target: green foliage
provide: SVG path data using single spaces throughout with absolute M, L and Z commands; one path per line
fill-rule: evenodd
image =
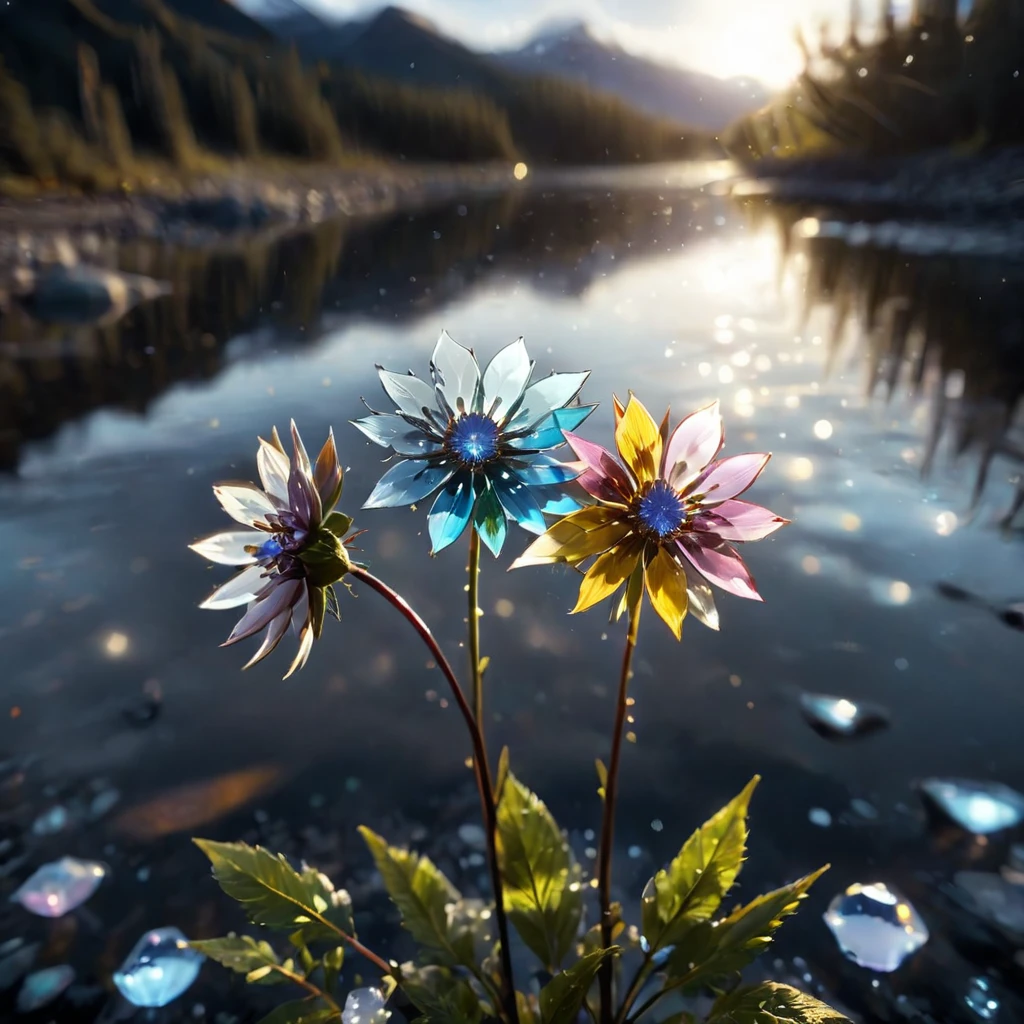
M 750 798 L 759 780 L 756 776 L 739 795 L 691 835 L 667 869 L 658 872 L 649 882 L 642 899 L 642 931 L 653 953 L 675 943 L 695 922 L 709 919 L 718 908 L 739 874 L 744 858 L 747 835 L 746 819 Z
M 754 987 L 742 988 L 719 998 L 707 1020 L 707 1024 L 848 1024 L 847 1018 L 820 1001 L 789 986 L 769 982 Z
M 314 999 L 308 999 L 288 1002 L 277 1007 L 261 1020 L 258 1024 L 324 1024 L 341 1019 L 340 1011 L 335 1007 L 326 1006 Z
M 240 903 L 253 923 L 294 933 L 302 944 L 354 934 L 351 904 L 347 891 L 335 890 L 329 878 L 310 867 L 298 873 L 284 857 L 243 843 L 225 843 L 196 839 L 196 844 L 211 861 L 215 878 L 226 893 Z
M 541 991 L 539 1003 L 540 1007 L 541 1024 L 576 1024 L 588 991 L 602 962 L 618 952 L 617 947 L 612 947 L 587 954 L 566 970 L 555 975 Z
M 448 968 L 440 966 L 426 966 L 418 969 L 406 964 L 401 970 L 400 984 L 404 992 L 426 1018 L 423 1024 L 479 1024 L 485 1011 L 470 985 Z
M 267 941 L 258 941 L 248 936 L 237 936 L 233 934 L 224 938 L 191 942 L 191 946 L 211 959 L 236 972 L 246 975 L 246 981 L 253 982 L 274 978 L 284 980 L 282 974 L 274 969 L 284 966 L 289 972 L 295 968 L 290 960 L 285 965 Z
M 583 910 L 583 890 L 580 870 L 560 829 L 543 802 L 509 773 L 499 796 L 498 813 L 499 856 L 509 919 L 525 943 L 549 970 L 560 968 L 576 937 Z

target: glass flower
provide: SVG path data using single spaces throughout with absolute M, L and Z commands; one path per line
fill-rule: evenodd
M 189 546 L 214 563 L 246 567 L 202 602 L 200 608 L 217 610 L 249 605 L 223 646 L 229 646 L 267 629 L 263 642 L 245 669 L 271 654 L 292 624 L 299 636 L 299 648 L 285 679 L 306 664 L 314 639 L 320 636 L 326 610 L 340 616 L 334 585 L 352 568 L 343 539 L 353 523 L 351 517 L 334 510 L 342 492 L 343 478 L 332 431 L 312 466 L 293 420 L 291 430 L 293 451 L 290 461 L 275 427 L 268 442 L 261 437 L 257 460 L 262 489 L 248 482 L 216 485 L 213 491 L 226 512 L 246 529 L 215 534 Z
M 621 461 L 603 448 L 567 431 L 566 439 L 580 461 L 578 482 L 596 502 L 561 519 L 527 549 L 512 567 L 563 562 L 575 566 L 596 555 L 583 579 L 574 613 L 584 611 L 629 583 L 616 612 L 620 615 L 646 592 L 655 610 L 679 639 L 687 610 L 711 628 L 718 629 L 718 616 L 709 582 L 737 596 L 762 601 L 750 572 L 731 542 L 760 540 L 788 522 L 767 509 L 738 499 L 757 478 L 771 457 L 767 454 L 745 454 L 717 460 L 724 441 L 723 423 L 717 402 L 689 415 L 670 435 L 668 414 L 660 426 L 632 394 L 626 408 L 615 398 L 615 442 Z
M 383 387 L 396 413 L 376 412 L 352 423 L 374 443 L 392 449 L 398 459 L 377 483 L 363 508 L 411 505 L 437 494 L 428 515 L 428 528 L 434 554 L 456 541 L 471 522 L 488 548 L 498 556 L 507 534 L 507 519 L 529 531 L 540 535 L 548 528 L 545 514 L 562 515 L 582 507 L 566 489 L 579 470 L 543 453 L 564 444 L 563 431 L 575 430 L 596 407 L 573 404 L 590 372 L 554 374 L 530 384 L 533 367 L 522 338 L 498 352 L 482 372 L 473 351 L 462 347 L 442 332 L 430 361 L 430 383 L 411 374 L 401 374 L 377 367 Z

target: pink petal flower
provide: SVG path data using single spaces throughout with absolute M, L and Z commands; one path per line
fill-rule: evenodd
M 701 496 L 700 503 L 706 506 L 712 506 L 741 494 L 752 485 L 765 467 L 770 458 L 770 454 L 756 453 L 749 453 L 723 459 L 713 463 L 689 488 L 690 492 Z
M 714 534 L 724 540 L 743 542 L 763 539 L 790 521 L 777 515 L 767 508 L 741 500 L 728 499 L 710 509 L 702 510 L 694 519 L 693 524 L 694 530 Z
M 635 487 L 626 471 L 609 451 L 570 432 L 563 430 L 563 435 L 583 466 L 583 471 L 576 481 L 590 494 L 597 499 L 622 504 L 628 503 Z
M 728 544 L 711 535 L 688 534 L 681 537 L 677 542 L 682 553 L 705 578 L 724 590 L 737 596 L 759 601 L 763 600 L 757 590 L 754 580 L 739 554 Z
M 672 434 L 665 449 L 662 476 L 675 488 L 682 489 L 699 476 L 718 454 L 724 441 L 724 425 L 718 400 L 695 412 L 681 421 Z

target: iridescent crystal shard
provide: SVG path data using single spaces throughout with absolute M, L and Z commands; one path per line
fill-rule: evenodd
M 896 970 L 906 958 L 922 947 L 929 939 L 928 929 L 912 905 L 882 883 L 860 884 L 856 883 L 833 899 L 824 915 L 824 919 L 845 956 L 862 967 L 878 972 L 891 972 Z
M 1000 783 L 980 782 L 952 779 L 926 779 L 920 787 L 925 796 L 945 814 L 966 831 L 976 834 L 987 834 L 1014 827 L 1024 820 L 1024 795 Z
M 191 947 L 183 933 L 174 926 L 150 930 L 139 940 L 113 978 L 115 985 L 128 1001 L 139 1007 L 163 1007 L 181 996 L 194 982 L 205 959 L 204 955 Z
M 351 991 L 347 996 L 342 1015 L 342 1024 L 386 1024 L 390 1015 L 385 1008 L 386 1001 L 381 990 L 374 988 L 362 988 Z
M 28 1013 L 46 1006 L 60 996 L 75 979 L 75 970 L 68 965 L 59 965 L 34 972 L 26 977 L 17 995 L 16 1006 L 19 1012 Z
M 60 860 L 43 865 L 12 894 L 11 899 L 33 913 L 43 917 L 59 918 L 78 907 L 91 897 L 106 874 L 106 868 L 100 863 L 65 857 Z
M 878 729 L 887 723 L 888 717 L 885 710 L 876 705 L 851 701 L 846 698 L 822 694 L 805 693 L 800 696 L 801 709 L 808 721 L 820 734 L 830 737 L 848 738 Z

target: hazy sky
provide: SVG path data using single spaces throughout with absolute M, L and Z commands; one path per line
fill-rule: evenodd
M 540 23 L 554 19 L 584 18 L 599 33 L 615 37 L 625 48 L 723 76 L 752 75 L 771 85 L 783 84 L 800 66 L 800 58 L 792 42 L 794 25 L 801 23 L 813 29 L 825 18 L 843 25 L 849 9 L 849 0 L 392 0 L 427 17 L 448 33 L 479 49 L 503 48 L 523 42 Z M 365 0 L 304 0 L 310 9 L 349 17 L 383 5 Z M 862 9 L 873 15 L 879 8 L 878 0 L 862 0 Z M 907 8 L 911 0 L 901 0 L 898 6 Z M 247 7 L 260 1 L 248 0 Z

